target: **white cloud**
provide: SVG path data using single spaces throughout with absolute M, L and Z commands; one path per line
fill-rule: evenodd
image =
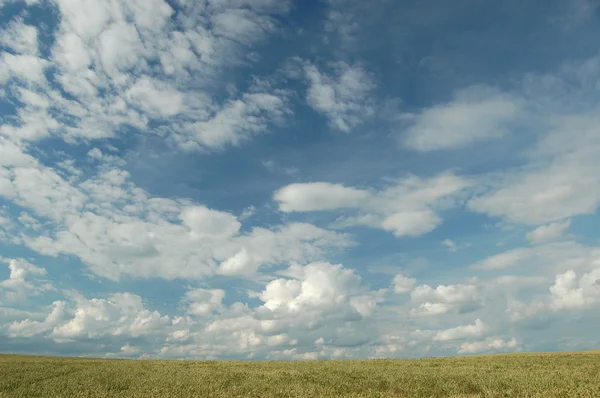
M 416 279 L 407 277 L 401 274 L 397 274 L 394 278 L 392 282 L 393 289 L 395 293 L 401 294 L 410 292 L 416 284 Z
M 558 321 L 553 312 L 565 310 L 592 310 L 600 304 L 600 252 L 598 247 L 589 247 L 569 242 L 562 242 L 535 246 L 514 251 L 528 253 L 523 258 L 515 262 L 509 261 L 505 263 L 501 259 L 509 259 L 513 256 L 501 256 L 488 264 L 502 264 L 506 266 L 519 267 L 520 276 L 506 275 L 479 285 L 487 295 L 502 294 L 506 295 L 506 316 L 509 321 L 527 327 L 539 327 L 553 320 Z M 519 292 L 527 293 L 528 300 L 518 299 Z M 549 287 L 551 279 L 555 282 Z
M 167 317 L 145 307 L 140 297 L 130 294 L 117 294 L 104 299 L 86 299 L 76 294 L 69 294 L 69 302 L 55 302 L 48 310 L 47 315 L 17 314 L 11 315 L 25 320 L 10 323 L 4 330 L 11 338 L 34 338 L 38 336 L 76 347 L 77 342 L 90 341 L 103 346 L 103 355 L 166 358 L 214 358 L 246 357 L 276 359 L 386 357 L 430 354 L 439 350 L 455 349 L 461 354 L 520 350 L 516 338 L 489 337 L 483 340 L 469 341 L 484 337 L 496 328 L 478 318 L 474 323 L 448 329 L 432 330 L 414 329 L 414 322 L 432 323 L 423 317 L 409 318 L 400 324 L 385 315 L 398 316 L 398 307 L 392 307 L 392 312 L 380 313 L 385 291 L 369 291 L 356 272 L 330 263 L 319 262 L 301 266 L 296 265 L 278 273 L 284 277 L 270 280 L 261 291 L 250 295 L 263 303 L 254 307 L 239 302 L 226 306 L 223 302 L 225 290 L 206 288 L 191 289 L 183 296 L 180 307 L 186 315 Z M 532 282 L 508 276 L 472 285 L 439 286 L 435 289 L 425 285 L 414 289 L 412 304 L 424 302 L 447 310 L 428 313 L 437 315 L 463 313 L 479 307 L 484 294 L 487 301 L 514 294 L 516 284 L 523 289 L 533 286 Z M 486 314 L 501 320 L 504 307 L 486 306 Z M 422 308 L 413 315 L 425 315 Z M 474 306 L 470 299 L 480 301 Z
M 83 39 L 78 35 L 72 32 L 65 32 L 57 38 L 57 42 L 53 49 L 55 62 L 60 66 L 73 73 L 85 71 L 91 62 L 91 56 L 87 50 Z M 92 75 L 88 72 L 88 76 Z
M 61 126 L 56 119 L 49 114 L 50 100 L 45 96 L 21 87 L 17 91 L 16 98 L 24 104 L 18 111 L 18 116 L 20 120 L 20 125 L 8 124 L 4 124 L 0 126 L 0 133 L 15 141 L 26 141 L 36 140 L 49 135 L 59 130 Z
M 422 179 L 414 176 L 410 176 L 377 192 L 349 187 L 340 184 L 322 183 L 299 183 L 288 185 L 275 192 L 274 198 L 279 204 L 280 210 L 287 212 L 299 212 L 353 208 L 358 211 L 358 215 L 339 219 L 334 225 L 341 227 L 356 225 L 365 225 L 393 232 L 395 236 L 419 236 L 431 231 L 442 222 L 435 210 L 444 206 L 452 206 L 454 201 L 472 184 L 469 180 L 448 173 L 444 173 L 429 179 Z
M 476 342 L 471 342 L 463 343 L 458 350 L 458 354 L 469 354 L 489 352 L 508 351 L 514 351 L 518 348 L 518 344 L 516 339 L 514 338 L 507 340 L 497 337 L 491 337 L 485 340 Z
M 52 330 L 52 328 L 60 322 L 65 320 L 67 315 L 66 306 L 66 302 L 62 301 L 56 301 L 50 307 L 51 311 L 47 315 L 43 321 L 32 320 L 28 318 L 24 320 L 12 322 L 8 327 L 8 335 L 13 338 L 28 338 L 48 332 Z
M 224 275 L 248 275 L 254 273 L 257 269 L 257 265 L 252 259 L 246 248 L 242 248 L 239 252 L 228 258 L 221 263 L 219 267 L 218 273 Z
M 284 13 L 288 12 L 291 6 L 290 0 L 207 0 L 210 7 L 216 10 L 220 10 L 232 8 L 249 8 L 254 10 L 257 12 L 280 13 Z
M 190 149 L 201 148 L 220 149 L 228 145 L 238 145 L 254 136 L 264 132 L 270 122 L 280 122 L 285 114 L 289 112 L 284 96 L 258 92 L 244 94 L 241 98 L 230 101 L 205 121 L 200 121 L 188 124 L 184 126 L 180 136 L 175 137 L 177 141 L 183 148 Z
M 480 140 L 501 137 L 509 132 L 510 124 L 515 121 L 520 106 L 517 100 L 507 95 L 486 87 L 475 86 L 458 92 L 452 102 L 442 105 L 438 105 L 424 110 L 419 114 L 411 117 L 403 116 L 412 119 L 412 124 L 406 132 L 405 145 L 412 149 L 424 152 L 445 149 L 453 149 L 466 146 Z
M 39 216 L 52 218 L 57 220 L 82 208 L 85 196 L 66 182 L 53 170 L 45 168 L 27 167 L 14 167 L 7 169 L 0 169 L 0 172 L 4 171 L 5 180 L 0 185 L 0 195 L 13 201 L 20 206 L 31 209 Z
M 119 2 L 114 2 L 86 0 L 82 1 L 68 0 L 56 0 L 63 18 L 61 23 L 67 26 L 80 36 L 86 40 L 98 36 L 111 18 L 117 18 L 122 16 Z
M 222 306 L 222 302 L 226 292 L 221 289 L 203 289 L 199 288 L 188 291 L 185 295 L 183 300 L 187 306 L 187 313 L 198 316 L 203 316 L 212 314 L 214 310 L 219 310 Z
M 23 259 L 5 259 L 0 257 L 0 261 L 8 264 L 10 270 L 10 274 L 8 279 L 0 281 L 0 298 L 3 303 L 8 303 L 23 302 L 30 296 L 39 295 L 45 291 L 52 290 L 52 286 L 43 279 L 48 273 L 44 268 L 38 267 Z
M 103 154 L 101 150 L 98 148 L 93 148 L 93 149 L 89 151 L 87 155 L 90 157 L 90 158 L 99 160 L 103 158 Z
M 27 277 L 32 276 L 46 276 L 46 270 L 38 267 L 22 259 L 9 259 L 10 279 L 15 280 L 23 280 Z
M 562 222 L 558 222 L 547 225 L 542 226 L 528 233 L 526 237 L 530 242 L 535 243 L 541 243 L 556 240 L 563 236 L 565 232 L 570 228 L 571 222 L 570 220 L 566 220 Z
M 457 249 L 456 243 L 453 241 L 449 239 L 444 239 L 446 240 L 442 241 L 442 244 L 448 248 L 448 251 L 455 252 Z
M 127 95 L 131 100 L 133 104 L 139 107 L 149 114 L 158 117 L 169 117 L 178 114 L 182 108 L 183 104 L 183 97 L 180 92 L 171 88 L 163 82 L 156 82 L 146 77 L 142 77 L 128 90 Z
M 476 285 L 439 285 L 435 289 L 428 285 L 421 285 L 415 288 L 411 293 L 411 302 L 414 307 L 411 312 L 416 315 L 430 316 L 448 314 L 458 314 L 471 312 L 482 307 L 483 303 L 481 293 Z
M 302 267 L 294 266 L 287 271 L 297 279 L 278 279 L 270 282 L 259 296 L 265 307 L 272 311 L 279 310 L 293 312 L 301 311 L 302 307 L 316 307 L 324 305 L 339 305 L 348 301 L 348 295 L 358 291 L 360 284 L 360 278 L 352 271 L 344 268 L 340 265 L 334 265 L 327 263 L 312 263 Z
M 510 221 L 519 223 L 538 224 L 551 222 L 578 215 L 591 214 L 595 211 L 600 201 L 600 185 L 595 174 L 591 173 L 592 166 L 595 161 L 587 154 L 570 154 L 556 160 L 544 170 L 533 171 L 515 175 L 515 179 L 492 193 L 471 200 L 469 204 L 470 208 L 478 212 L 487 213 L 494 216 L 504 217 Z
M 218 36 L 222 36 L 234 41 L 249 44 L 249 42 L 256 40 L 257 37 L 264 37 L 270 31 L 274 30 L 275 26 L 268 16 L 258 14 L 249 9 L 238 8 L 226 9 L 212 16 L 211 21 L 213 25 L 214 34 Z
M 600 253 L 597 247 L 590 247 L 567 241 L 565 242 L 557 242 L 537 245 L 532 247 L 526 247 L 509 250 L 505 252 L 491 256 L 472 265 L 471 268 L 482 270 L 496 270 L 519 267 L 533 271 L 539 271 L 544 269 L 550 272 L 588 267 L 596 261 Z
M 37 29 L 33 26 L 24 24 L 22 20 L 15 20 L 0 32 L 0 44 L 11 49 L 13 53 L 7 52 L 0 53 L 0 83 L 6 83 L 11 79 L 15 79 L 26 86 L 43 83 L 45 79 L 44 73 L 49 64 L 47 60 L 38 57 L 38 44 Z
M 351 48 L 355 45 L 360 26 L 357 16 L 359 16 L 362 10 L 359 7 L 365 3 L 349 0 L 327 0 L 328 7 L 325 25 L 326 32 L 335 32 L 340 40 L 342 49 Z
M 421 211 L 400 212 L 392 215 L 384 219 L 381 226 L 384 230 L 391 231 L 396 237 L 409 236 L 420 236 L 435 229 L 442 221 L 432 210 L 423 210 Z
M 289 212 L 295 211 L 298 212 L 333 210 L 344 208 L 355 208 L 360 206 L 371 198 L 371 194 L 366 191 L 338 184 L 318 182 L 316 183 L 299 183 L 289 185 L 275 192 L 274 198 L 279 204 L 280 211 Z
M 0 57 L 0 83 L 6 83 L 9 79 L 14 78 L 20 80 L 27 84 L 43 83 L 45 79 L 44 72 L 49 62 L 33 55 L 15 55 L 8 53 L 3 53 Z
M 199 279 L 216 273 L 250 275 L 256 272 L 260 267 L 321 258 L 327 248 L 342 247 L 350 244 L 348 239 L 343 236 L 308 225 L 292 225 L 269 229 L 256 228 L 248 235 L 200 237 L 187 227 L 171 223 L 161 218 L 154 223 L 127 216 L 118 220 L 86 212 L 80 216 L 68 218 L 66 226 L 67 230 L 56 233 L 54 237 L 42 236 L 25 241 L 31 248 L 47 255 L 69 254 L 78 256 L 96 274 L 113 280 L 125 276 Z
M 289 111 L 284 94 L 279 90 L 264 85 L 262 92 L 250 87 L 248 92 L 219 103 L 211 92 L 219 83 L 217 77 L 229 67 L 240 64 L 249 48 L 275 30 L 274 16 L 285 14 L 290 7 L 264 2 L 255 5 L 232 1 L 199 7 L 183 2 L 177 16 L 165 0 L 139 1 L 90 1 L 56 0 L 60 17 L 55 42 L 48 60 L 37 57 L 37 30 L 19 21 L 9 24 L 3 35 L 3 43 L 19 54 L 0 53 L 0 81 L 28 87 L 35 87 L 38 94 L 45 94 L 52 99 L 47 113 L 32 109 L 20 109 L 13 131 L 3 133 L 21 139 L 36 140 L 49 135 L 58 135 L 67 140 L 114 137 L 125 125 L 149 133 L 167 133 L 172 142 L 187 149 L 220 149 L 228 145 L 237 145 L 267 130 L 272 123 L 280 123 Z M 45 74 L 52 75 L 52 85 L 47 82 Z
M 1 136 L 0 137 L 0 166 L 29 166 L 35 164 L 35 159 L 29 155 L 23 152 L 20 146 Z
M 361 278 L 353 271 L 345 268 L 341 265 L 334 265 L 323 261 L 302 266 L 292 266 L 286 272 L 291 278 L 274 280 L 268 283 L 264 290 L 258 296 L 264 304 L 256 309 L 256 314 L 260 317 L 262 328 L 272 334 L 284 331 L 296 338 L 301 338 L 311 344 L 318 338 L 323 338 L 333 344 L 344 344 L 343 341 L 349 341 L 361 336 L 353 336 L 351 332 L 354 324 L 359 324 L 372 315 L 381 299 L 379 293 L 368 291 L 361 283 Z M 303 331 L 313 337 L 308 341 L 299 333 Z
M 255 227 L 250 234 L 240 237 L 231 248 L 235 248 L 235 254 L 229 257 L 221 263 L 218 272 L 227 275 L 249 275 L 255 272 L 259 267 L 272 265 L 298 262 L 303 263 L 323 259 L 327 249 L 348 247 L 354 244 L 348 236 L 329 231 L 304 223 L 293 223 L 269 229 Z
M 25 24 L 21 19 L 10 23 L 7 28 L 3 30 L 0 39 L 0 43 L 5 46 L 8 47 L 18 54 L 31 55 L 38 55 L 38 38 L 37 29 L 33 26 Z
M 212 237 L 217 238 L 228 238 L 237 234 L 240 230 L 241 224 L 236 217 L 228 213 L 212 210 L 202 206 L 184 208 L 181 214 L 181 218 L 183 222 L 190 230 L 192 234 L 198 237 L 210 239 Z
M 133 14 L 136 27 L 139 29 L 154 31 L 161 31 L 172 15 L 174 11 L 168 3 L 162 0 L 130 0 L 127 4 L 131 14 Z
M 477 319 L 473 325 L 460 326 L 453 328 L 444 330 L 437 332 L 433 339 L 435 341 L 447 341 L 460 340 L 473 337 L 480 337 L 486 332 L 487 328 L 486 324 L 479 319 Z
M 539 301 L 529 302 L 527 303 L 511 298 L 507 302 L 506 314 L 509 322 L 518 323 L 536 322 L 544 319 L 548 309 L 546 303 Z
M 198 278 L 217 272 L 218 263 L 223 263 L 226 271 L 228 261 L 241 251 L 248 253 L 248 259 L 236 270 L 225 273 L 253 274 L 260 266 L 321 258 L 326 248 L 347 246 L 351 243 L 345 236 L 317 228 L 311 225 L 293 224 L 274 229 L 254 228 L 249 234 L 239 234 L 240 224 L 233 215 L 199 206 L 186 206 L 179 202 L 155 198 L 148 198 L 144 192 L 135 187 L 117 179 L 116 184 L 110 183 L 106 176 L 99 180 L 89 180 L 81 185 L 86 191 L 74 191 L 68 199 L 73 203 L 74 198 L 81 197 L 79 206 L 58 207 L 43 197 L 45 184 L 41 182 L 36 188 L 37 195 L 32 192 L 27 195 L 28 205 L 41 216 L 56 214 L 58 225 L 63 225 L 62 229 L 52 234 L 25 238 L 28 246 L 46 255 L 70 254 L 77 256 L 98 275 L 114 279 L 124 275 L 134 275 L 144 277 L 158 276 L 170 279 L 179 277 Z M 113 207 L 113 203 L 132 201 L 130 206 L 124 206 L 125 212 Z M 86 210 L 80 213 L 74 211 L 82 207 L 84 202 Z M 183 224 L 173 222 L 181 217 Z M 55 196 L 61 189 L 54 189 Z M 66 198 L 63 204 L 68 205 Z
M 24 232 L 17 239 L 39 253 L 52 256 L 75 255 L 96 274 L 113 280 L 126 275 L 142 277 L 183 278 L 199 279 L 216 273 L 250 275 L 263 266 L 271 266 L 295 262 L 304 263 L 323 259 L 330 249 L 347 247 L 353 244 L 347 235 L 322 229 L 309 224 L 293 223 L 266 228 L 257 227 L 241 234 L 241 223 L 233 214 L 208 208 L 184 199 L 176 200 L 152 197 L 129 181 L 129 173 L 108 166 L 95 176 L 82 181 L 67 181 L 54 170 L 41 165 L 16 146 L 8 145 L 2 148 L 8 156 L 1 159 L 0 174 L 0 196 L 7 199 L 29 211 L 35 222 L 46 222 L 44 229 Z
M 111 296 L 107 299 L 93 299 L 89 300 L 78 296 L 75 301 L 76 305 L 68 314 L 66 321 L 55 325 L 49 336 L 55 340 L 60 341 L 70 341 L 80 339 L 93 339 L 108 335 L 116 336 L 123 335 L 135 337 L 153 334 L 160 330 L 160 326 L 170 323 L 169 316 L 162 316 L 156 311 L 150 311 L 144 308 L 141 297 L 128 293 L 119 293 Z
M 352 270 L 325 262 L 317 262 L 302 266 L 295 265 L 282 272 L 287 277 L 272 280 L 258 293 L 252 296 L 261 300 L 263 304 L 253 308 L 238 302 L 228 307 L 220 306 L 221 294 L 201 289 L 199 302 L 207 305 L 199 309 L 205 317 L 217 307 L 220 314 L 202 324 L 194 324 L 187 320 L 172 321 L 175 332 L 171 333 L 168 342 L 160 351 L 160 355 L 167 357 L 180 356 L 185 352 L 204 357 L 249 354 L 254 357 L 281 358 L 318 357 L 331 355 L 334 350 L 341 349 L 336 355 L 342 355 L 343 348 L 369 342 L 368 321 L 373 315 L 381 298 L 381 293 L 369 291 L 361 284 L 361 278 Z M 315 344 L 320 344 L 320 354 L 313 351 Z
M 120 74 L 124 72 L 138 64 L 143 48 L 139 35 L 135 27 L 126 23 L 114 23 L 102 32 L 98 38 L 99 44 L 98 48 L 99 52 L 100 60 L 105 72 L 120 83 L 125 83 L 128 78 Z
M 471 268 L 483 270 L 491 270 L 502 269 L 516 266 L 523 263 L 536 254 L 535 252 L 528 248 L 519 248 L 491 256 L 473 265 Z
M 308 63 L 304 65 L 304 73 L 310 84 L 307 94 L 307 101 L 310 106 L 327 117 L 331 127 L 347 133 L 360 124 L 375 111 L 370 96 L 375 84 L 371 76 L 363 67 L 340 62 L 334 65 L 330 76 L 319 70 L 315 65 Z
M 512 222 L 536 225 L 557 222 L 576 216 L 594 214 L 600 203 L 600 177 L 595 171 L 599 166 L 600 152 L 599 113 L 594 82 L 599 80 L 598 68 L 599 58 L 595 57 L 578 63 L 570 63 L 551 75 L 533 75 L 524 80 L 521 96 L 538 110 L 527 115 L 527 125 L 535 131 L 539 132 L 537 144 L 524 154 L 526 162 L 524 166 L 506 171 L 498 178 L 490 178 L 488 191 L 470 201 L 469 206 L 474 211 L 505 219 Z M 566 104 L 565 98 L 574 98 Z
M 555 283 L 550 289 L 552 300 L 551 307 L 555 310 L 582 309 L 600 305 L 600 268 L 584 274 L 577 280 L 577 275 L 573 270 L 557 275 Z

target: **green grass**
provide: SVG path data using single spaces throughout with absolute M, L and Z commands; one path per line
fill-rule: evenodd
M 526 354 L 411 360 L 323 361 L 291 362 L 173 361 L 103 360 L 89 359 L 12 356 L 0 356 L 0 397 L 239 397 L 471 397 L 600 397 L 600 352 Z

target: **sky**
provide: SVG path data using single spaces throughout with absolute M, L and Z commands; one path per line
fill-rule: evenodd
M 483 1 L 479 0 L 126 0 L 0 0 L 0 353 L 123 358 L 283 360 L 453 356 L 505 352 L 586 350 L 600 347 L 600 215 L 600 3 L 596 0 Z

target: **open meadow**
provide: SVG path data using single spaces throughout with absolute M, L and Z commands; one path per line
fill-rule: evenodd
M 321 361 L 287 362 L 177 361 L 113 360 L 16 356 L 8 355 L 0 356 L 0 397 L 239 397 L 515 397 L 600 397 L 600 351 L 572 353 L 518 354 L 409 360 Z

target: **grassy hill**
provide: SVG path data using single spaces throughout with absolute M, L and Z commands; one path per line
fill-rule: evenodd
M 172 361 L 108 360 L 0 355 L 0 397 L 230 397 L 463 397 L 600 397 L 600 352 L 496 355 L 469 357 L 410 360 L 321 361 L 293 362 Z

